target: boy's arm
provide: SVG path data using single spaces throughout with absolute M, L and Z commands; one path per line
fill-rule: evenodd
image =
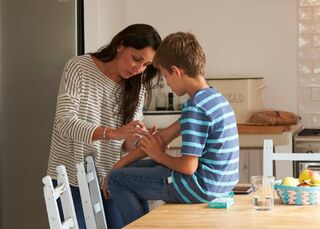
M 159 136 L 161 140 L 161 142 L 165 145 L 167 145 L 180 135 L 180 125 L 178 121 L 176 121 L 168 127 L 164 129 L 163 129 L 156 133 L 156 136 Z
M 143 158 L 147 156 L 144 152 L 139 146 L 138 148 L 137 148 L 133 150 L 129 153 L 123 157 L 116 163 L 114 164 L 112 168 L 120 168 L 125 167 L 134 162 Z
M 166 166 L 171 169 L 188 175 L 192 175 L 197 169 L 198 165 L 198 157 L 196 156 L 183 155 L 180 157 L 173 157 L 165 153 L 165 151 L 161 142 L 162 138 L 158 137 L 160 136 L 147 135 L 141 140 L 141 149 L 150 157 L 157 162 Z
M 135 146 L 132 145 L 132 142 L 130 148 L 125 148 L 125 145 L 123 145 L 124 152 L 125 151 L 131 151 L 127 155 L 122 158 L 115 164 L 114 164 L 113 168 L 118 168 L 125 167 L 134 162 L 143 158 L 147 156 L 141 149 L 139 146 L 139 141 L 140 141 L 139 139 L 135 141 Z M 151 134 L 154 134 L 157 130 L 157 126 L 153 126 L 152 128 L 147 131 Z M 125 150 L 126 149 L 128 150 Z
M 197 170 L 198 166 L 198 157 L 195 156 L 183 155 L 180 157 L 173 157 L 164 153 L 163 153 L 159 155 L 159 157 L 153 159 L 159 163 L 164 165 L 169 168 L 175 171 L 188 175 L 192 175 Z
M 168 127 L 155 134 L 160 137 L 161 141 L 162 142 L 164 143 L 159 146 L 163 149 L 164 148 L 163 144 L 167 145 L 180 134 L 180 127 L 178 121 L 175 122 Z M 143 158 L 147 156 L 147 154 L 139 147 L 137 147 L 137 148 L 133 150 L 125 156 L 119 160 L 116 164 L 114 164 L 113 168 L 118 168 L 125 167 L 134 162 Z M 150 132 L 151 133 L 155 133 L 156 129 L 154 126 Z

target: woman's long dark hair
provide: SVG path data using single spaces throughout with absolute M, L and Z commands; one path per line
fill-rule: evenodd
M 134 24 L 127 27 L 121 31 L 111 40 L 110 44 L 104 47 L 97 52 L 92 54 L 101 61 L 105 62 L 109 62 L 115 58 L 117 54 L 117 50 L 119 46 L 130 47 L 137 49 L 142 49 L 148 47 L 152 47 L 156 51 L 159 46 L 161 42 L 161 38 L 156 29 L 149 25 L 145 24 Z M 123 118 L 122 124 L 124 125 L 132 121 L 139 102 L 139 96 L 142 83 L 146 90 L 146 107 L 150 106 L 150 102 L 152 97 L 151 89 L 154 87 L 153 82 L 157 85 L 158 80 L 152 80 L 157 76 L 159 80 L 159 71 L 151 65 L 148 65 L 144 72 L 129 78 L 125 82 L 125 88 L 124 99 L 121 104 L 122 104 L 119 114 L 122 114 Z

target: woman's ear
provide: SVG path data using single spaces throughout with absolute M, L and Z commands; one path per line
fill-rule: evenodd
M 121 52 L 124 48 L 123 44 L 122 46 L 121 44 L 117 49 L 117 53 Z

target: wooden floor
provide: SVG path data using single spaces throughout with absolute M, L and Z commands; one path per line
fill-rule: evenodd
M 143 229 L 166 228 L 188 228 L 192 229 L 207 228 L 221 228 L 225 229 L 244 228 L 285 228 L 289 229 L 298 228 L 300 229 L 309 228 L 315 229 L 320 227 L 320 205 L 310 206 L 282 205 L 279 199 L 276 199 L 274 208 L 270 211 L 257 211 L 252 208 L 251 195 L 236 195 L 235 200 L 235 205 L 227 209 L 216 209 L 208 208 L 206 204 L 194 204 L 190 205 L 178 204 L 165 204 L 154 210 L 148 214 L 128 225 L 125 229 L 139 228 Z

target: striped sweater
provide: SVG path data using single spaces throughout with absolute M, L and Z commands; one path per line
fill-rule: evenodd
M 182 140 L 181 155 L 190 155 L 198 157 L 198 167 L 196 171 L 193 175 L 186 175 L 178 172 L 172 171 L 173 184 L 175 189 L 175 193 L 179 202 L 190 203 L 208 202 L 231 191 L 234 185 L 238 182 L 239 150 L 239 144 L 236 120 L 232 108 L 224 96 L 214 89 L 208 88 L 199 91 L 184 104 L 180 120 L 179 118 Z
M 119 159 L 122 152 L 122 147 L 123 141 L 119 140 L 103 141 L 92 141 L 93 131 L 100 126 L 106 126 L 112 128 L 119 128 L 122 124 L 122 116 L 118 115 L 122 99 L 125 93 L 123 84 L 117 84 L 102 73 L 93 62 L 90 54 L 71 58 L 66 64 L 60 84 L 57 101 L 56 112 L 53 128 L 47 174 L 56 179 L 56 167 L 59 165 L 65 165 L 71 186 L 78 186 L 76 164 L 83 161 L 87 155 L 93 155 L 98 175 L 99 176 L 107 175 L 110 171 L 114 163 Z M 141 89 L 139 103 L 136 112 L 134 116 L 134 120 L 141 119 L 144 97 L 144 89 Z

